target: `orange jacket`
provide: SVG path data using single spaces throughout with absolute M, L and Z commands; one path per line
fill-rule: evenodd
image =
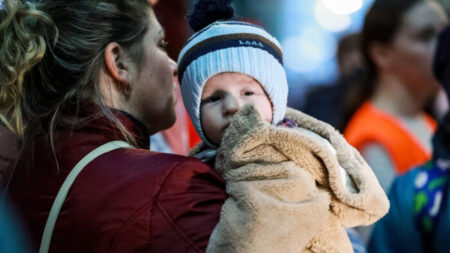
M 371 143 L 376 143 L 382 145 L 389 154 L 398 174 L 403 174 L 413 167 L 425 162 L 431 157 L 431 153 L 427 151 L 423 146 L 402 124 L 398 119 L 378 109 L 370 102 L 367 102 L 359 108 L 350 121 L 344 133 L 345 137 L 349 143 L 359 150 L 366 144 Z M 436 122 L 429 116 L 425 114 L 424 119 L 433 131 L 436 129 Z

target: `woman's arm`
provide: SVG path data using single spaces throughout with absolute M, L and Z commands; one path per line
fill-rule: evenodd
M 224 183 L 222 177 L 207 165 L 194 158 L 188 158 L 176 166 L 165 181 L 158 196 L 152 211 L 152 217 L 150 227 L 150 236 L 151 252 L 205 252 L 211 234 L 219 219 L 221 208 L 227 196 Z

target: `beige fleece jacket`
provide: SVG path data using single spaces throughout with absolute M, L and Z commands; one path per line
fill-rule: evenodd
M 356 150 L 346 142 L 342 135 L 330 126 L 303 113 L 292 109 L 287 110 L 286 117 L 295 121 L 300 129 L 283 128 L 271 125 L 263 120 L 251 105 L 242 108 L 234 117 L 223 137 L 221 145 L 217 152 L 215 167 L 223 176 L 226 182 L 226 190 L 229 195 L 222 208 L 220 220 L 213 232 L 206 252 L 328 252 L 354 252 L 344 227 L 351 227 L 372 224 L 386 214 L 389 208 L 389 202 L 371 169 Z M 202 150 L 202 144 L 192 151 L 191 156 Z

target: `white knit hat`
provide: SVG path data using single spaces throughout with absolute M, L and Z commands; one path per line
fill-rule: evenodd
M 262 28 L 249 23 L 233 21 L 216 21 L 193 35 L 182 50 L 178 59 L 178 71 L 184 105 L 195 128 L 200 137 L 208 146 L 215 147 L 204 135 L 200 118 L 200 105 L 203 88 L 209 78 L 217 74 L 227 72 L 238 72 L 252 77 L 260 83 L 271 100 L 273 107 L 273 118 L 272 123 L 277 123 L 283 119 L 286 110 L 288 90 L 286 75 L 282 62 L 282 52 L 279 42 Z

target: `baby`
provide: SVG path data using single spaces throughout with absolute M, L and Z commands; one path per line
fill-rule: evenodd
M 203 15 L 216 18 L 222 21 L 208 20 L 202 23 L 200 18 L 191 15 L 191 26 L 197 31 L 188 41 L 179 56 L 179 77 L 184 103 L 193 124 L 203 142 L 192 150 L 191 154 L 210 164 L 224 177 L 229 196 L 222 208 L 221 218 L 212 235 L 208 247 L 208 252 L 353 252 L 344 227 L 372 224 L 387 212 L 389 205 L 388 200 L 371 170 L 355 149 L 348 145 L 340 134 L 328 125 L 297 111 L 287 108 L 287 97 L 288 89 L 286 76 L 282 63 L 282 52 L 279 42 L 262 28 L 248 23 L 233 21 L 224 21 L 227 8 L 218 8 L 213 15 Z M 205 8 L 211 13 L 215 8 Z

